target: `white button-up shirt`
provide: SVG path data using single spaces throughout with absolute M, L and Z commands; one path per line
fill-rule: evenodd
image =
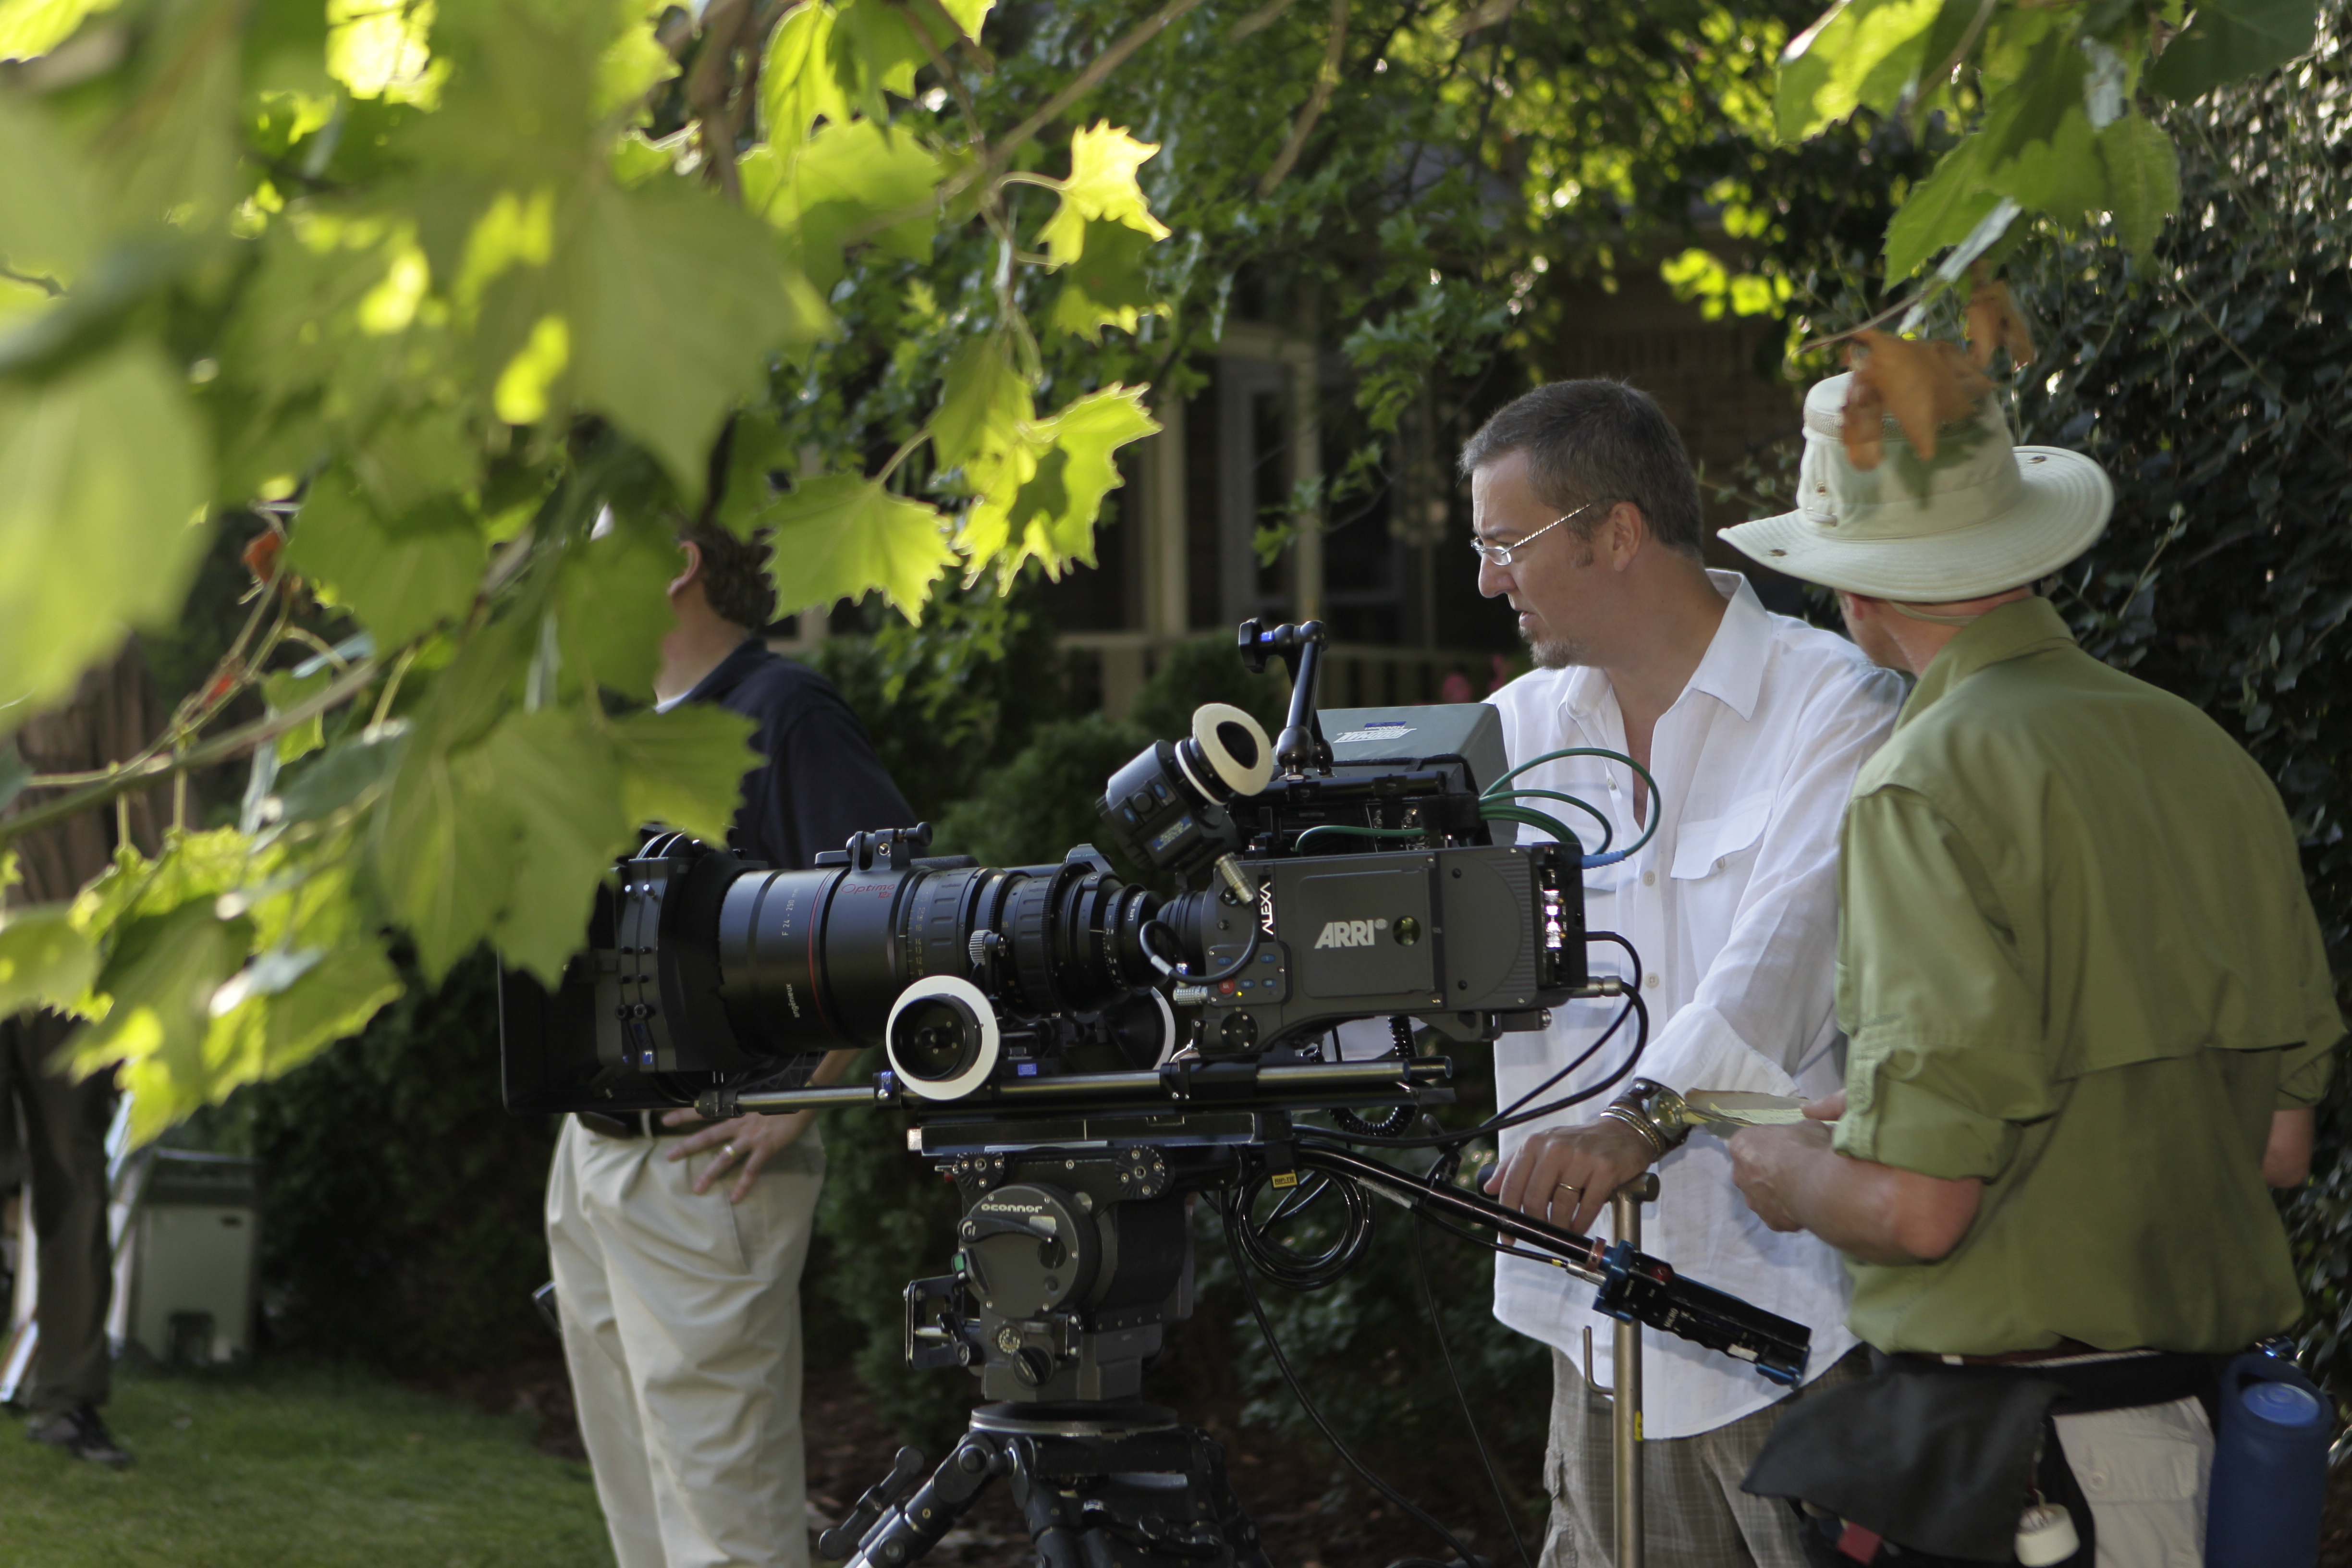
M 1680 1091 L 1714 1088 L 1820 1097 L 1843 1087 L 1843 1041 L 1833 1016 L 1839 823 L 1857 769 L 1888 736 L 1904 686 L 1841 637 L 1766 611 L 1742 575 L 1709 573 L 1730 603 L 1702 661 L 1654 733 L 1651 760 L 1658 831 L 1636 856 L 1585 873 L 1587 930 L 1618 931 L 1639 952 L 1653 1034 L 1635 1072 Z M 1771 1232 L 1738 1194 L 1725 1140 L 1701 1130 L 1657 1165 L 1663 1195 L 1643 1212 L 1642 1247 L 1696 1280 L 1811 1327 L 1810 1378 L 1857 1342 L 1844 1324 L 1850 1286 L 1838 1253 L 1810 1235 Z M 1711 1431 L 1767 1405 L 1785 1393 L 1745 1363 L 1670 1335 L 1644 1331 L 1644 1435 L 1664 1439 Z M 1570 746 L 1626 750 L 1617 696 L 1600 669 L 1578 668 L 1529 673 L 1494 695 L 1511 763 Z M 1498 1258 L 1495 1310 L 1503 1323 L 1580 1358 L 1583 1330 L 1592 1330 L 1594 1376 L 1608 1386 L 1612 1321 L 1589 1310 L 1592 1289 L 1542 1263 Z M 1504 1035 L 1495 1046 L 1498 1096 L 1508 1105 L 1582 1052 L 1624 1005 L 1609 1000 L 1570 1003 L 1546 1031 Z M 1514 784 L 1576 795 L 1609 816 L 1618 848 L 1636 840 L 1632 775 L 1624 764 L 1583 756 L 1530 770 Z M 1632 1024 L 1591 1062 L 1543 1098 L 1598 1083 L 1622 1063 Z M 1616 1090 L 1502 1135 L 1506 1157 L 1536 1130 L 1588 1123 Z M 1597 853 L 1600 824 L 1570 805 L 1539 799 L 1525 802 L 1558 818 Z M 1594 975 L 1632 973 L 1622 949 L 1598 942 L 1588 948 Z M 1549 837 L 1523 826 L 1520 841 Z

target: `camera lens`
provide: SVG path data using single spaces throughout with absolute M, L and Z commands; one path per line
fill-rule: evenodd
M 932 997 L 900 1016 L 893 1038 L 896 1058 L 908 1076 L 935 1082 L 946 1080 L 971 1066 L 979 1047 L 979 1028 L 968 1007 L 956 998 Z

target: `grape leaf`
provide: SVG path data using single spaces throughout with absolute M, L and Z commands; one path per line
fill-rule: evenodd
M 1885 113 L 1930 63 L 1923 59 L 1927 37 L 1948 0 L 1842 0 L 1785 52 L 1775 94 L 1775 125 L 1781 140 L 1796 143 L 1867 106 Z
M 1101 121 L 1072 134 L 1070 175 L 1061 183 L 1062 203 L 1039 234 L 1040 244 L 1057 265 L 1079 259 L 1087 238 L 1087 220 L 1124 225 L 1160 240 L 1171 232 L 1153 216 L 1135 177 L 1137 169 L 1159 151 L 1159 144 L 1136 142 L 1125 129 Z
M 683 558 L 675 542 L 655 527 L 621 523 L 604 537 L 568 549 L 558 589 L 557 618 L 566 692 L 589 682 L 638 700 L 649 694 L 659 662 L 661 639 L 677 625 L 666 588 L 683 568 Z
M 694 703 L 664 713 L 644 710 L 616 721 L 612 736 L 622 767 L 622 790 L 625 814 L 637 825 L 661 823 L 685 831 L 710 844 L 723 844 L 739 801 L 741 777 L 764 759 L 747 743 L 754 726 L 749 718 L 711 703 Z
M 2311 50 L 2315 45 L 2317 8 L 2313 0 L 2201 0 L 2186 28 L 2171 40 L 2147 75 L 2149 88 L 2178 101 L 2192 99 L 2222 83 L 2271 69 Z
M 993 0 L 940 0 L 940 8 L 962 31 L 966 37 L 975 41 L 979 39 L 984 20 L 993 6 Z
M 888 491 L 878 482 L 851 475 L 830 475 L 804 480 L 765 510 L 761 522 L 773 530 L 772 569 L 782 605 L 824 605 L 878 590 L 911 622 L 917 619 L 930 585 L 954 557 L 936 509 Z
M 633 826 L 623 808 L 619 772 L 613 746 L 577 709 L 557 708 L 511 715 L 481 744 L 452 760 L 462 790 L 484 815 L 505 820 L 505 882 L 495 900 L 494 938 L 503 958 L 554 986 L 568 958 L 583 945 L 597 880 L 629 841 Z
M 1049 326 L 1097 342 L 1102 326 L 1114 325 L 1129 333 L 1137 331 L 1143 314 L 1156 304 L 1144 274 L 1144 256 L 1155 242 L 1149 235 L 1121 224 L 1088 222 L 1080 258 L 1062 270 L 1062 284 L 1048 318 Z
M 1985 144 L 1981 133 L 1968 137 L 1945 154 L 1928 178 L 1914 187 L 1889 224 L 1884 244 L 1886 276 L 1891 280 L 1907 277 L 1937 251 L 1963 239 L 2000 200 L 1999 194 L 1983 186 L 1981 163 Z
M 754 220 L 718 197 L 677 181 L 656 181 L 632 190 L 601 190 L 561 263 L 566 270 L 574 384 L 580 397 L 648 446 L 688 497 L 698 497 L 704 488 L 708 450 L 730 406 L 765 389 L 767 356 L 776 351 L 796 352 L 813 342 L 829 323 L 829 312 L 805 279 L 778 265 L 772 247 Z
M 0 256 L 15 272 L 68 284 L 81 273 L 98 238 L 81 163 L 61 142 L 43 119 L 22 107 L 12 97 L 0 102 Z
M 829 288 L 845 271 L 843 246 L 849 234 L 873 221 L 898 219 L 870 237 L 883 253 L 919 261 L 929 259 L 937 215 L 931 198 L 941 174 L 937 160 L 907 134 L 890 135 L 869 120 L 824 126 L 799 151 L 786 158 L 772 147 L 756 150 L 740 162 L 746 205 L 787 238 L 789 248 L 819 289 Z
M 1091 565 L 1095 560 L 1093 528 L 1104 496 L 1121 482 L 1114 455 L 1118 447 L 1160 429 L 1143 407 L 1140 390 L 1114 384 L 1073 401 L 1049 418 L 1025 426 L 1027 452 L 1018 448 L 989 476 L 985 491 L 965 516 L 957 542 L 977 567 L 992 561 L 1005 581 L 1029 558 L 1039 559 L 1055 577 L 1073 559 Z
M 67 1070 L 79 1079 L 121 1065 L 121 1083 L 133 1094 L 130 1132 L 133 1144 L 148 1142 L 206 1098 L 211 1078 L 203 1048 L 211 1026 L 210 1002 L 224 983 L 239 969 L 250 946 L 251 922 L 244 918 L 219 920 L 209 899 L 190 900 L 163 914 L 139 918 L 107 963 L 95 984 L 105 998 L 102 1013 L 70 1035 L 58 1054 Z
M 600 58 L 595 104 L 599 111 L 608 112 L 635 104 L 657 85 L 677 75 L 677 65 L 655 37 L 654 18 L 642 0 L 607 0 L 608 7 L 615 12 L 620 26 Z
M 929 60 L 913 19 L 902 6 L 885 0 L 845 0 L 837 7 L 827 46 L 827 60 L 838 89 L 847 104 L 875 121 L 887 121 L 889 111 L 885 91 L 905 99 L 913 95 L 915 72 Z
M 848 120 L 848 104 L 835 79 L 829 54 L 835 20 L 834 8 L 823 0 L 811 0 L 793 8 L 775 27 L 770 37 L 760 82 L 761 110 L 772 146 L 797 147 L 819 117 L 837 122 Z
M 16 0 L 0 7 L 0 60 L 29 60 L 47 53 L 75 32 L 89 16 L 113 8 L 121 0 Z
M 337 1040 L 359 1033 L 376 1012 L 397 998 L 404 988 L 378 938 L 329 949 L 272 950 L 258 956 L 215 994 L 212 1005 L 215 1010 L 202 1052 L 208 1073 L 202 1100 L 187 1103 L 186 1110 L 205 1100 L 218 1100 L 238 1086 L 290 1071 Z
M 1031 420 L 1034 409 L 1029 384 L 1014 366 L 1009 336 L 1000 332 L 968 341 L 954 353 L 946 367 L 941 401 L 930 425 L 934 453 L 941 468 L 966 468 L 982 454 L 1003 453 L 1016 440 L 1018 431 Z
M 68 1010 L 84 994 L 97 971 L 98 956 L 93 942 L 73 923 L 67 906 L 42 906 L 11 910 L 0 927 L 0 1019 L 35 1005 Z
M 292 531 L 286 556 L 289 568 L 324 585 L 334 603 L 348 607 L 374 636 L 378 647 L 396 648 L 436 625 L 460 615 L 472 601 L 488 557 L 488 543 L 455 500 L 437 500 L 393 523 L 381 518 L 347 469 L 338 465 L 317 480 Z
M 306 678 L 299 678 L 289 670 L 278 670 L 266 677 L 261 684 L 268 710 L 274 716 L 294 707 L 331 683 L 336 675 L 331 668 L 323 668 Z M 323 746 L 323 715 L 314 714 L 306 721 L 280 732 L 275 743 L 274 754 L 279 763 L 291 763 Z
M 177 613 L 208 535 L 200 512 L 210 489 L 202 436 L 177 378 L 144 346 L 126 344 L 40 385 L 0 384 L 0 734 L 71 692 L 82 671 L 120 644 L 125 624 L 158 626 Z
M 2108 205 L 2119 237 L 2132 253 L 2144 257 L 2151 252 L 2166 221 L 2179 209 L 2180 195 L 2178 154 L 2168 134 L 2145 117 L 2135 113 L 2123 116 L 2096 133 L 2096 153 L 2105 173 Z

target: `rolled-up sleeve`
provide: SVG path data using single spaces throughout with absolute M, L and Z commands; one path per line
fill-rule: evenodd
M 1888 786 L 1856 798 L 1848 811 L 1844 837 L 1840 1016 L 1850 1037 L 1845 1111 L 1833 1142 L 1840 1152 L 1945 1179 L 1997 1177 L 2016 1152 L 2020 1126 L 2053 1113 L 2058 1104 L 2048 1064 L 2032 1045 L 2041 1037 L 2037 1010 L 2007 912 L 1976 848 L 1932 804 L 1913 792 Z

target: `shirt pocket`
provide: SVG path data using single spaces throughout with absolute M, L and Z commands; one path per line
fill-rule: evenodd
M 1736 858 L 1754 850 L 1769 818 L 1771 797 L 1759 795 L 1738 804 L 1721 816 L 1679 827 L 1669 874 L 1676 879 L 1693 880 L 1707 877 Z

